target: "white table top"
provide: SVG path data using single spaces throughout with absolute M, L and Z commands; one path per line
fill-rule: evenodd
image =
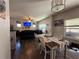
M 47 43 L 48 42 L 53 42 L 51 41 L 58 43 L 59 44 L 61 49 L 64 48 L 65 45 L 70 43 L 66 40 L 60 41 L 59 41 L 57 37 L 45 37 L 45 34 L 41 34 L 37 36 L 39 37 L 43 37 L 45 42 Z

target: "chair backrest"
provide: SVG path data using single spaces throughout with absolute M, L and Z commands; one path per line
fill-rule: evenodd
M 37 37 L 36 33 L 34 33 L 35 39 Z
M 39 37 L 39 38 L 42 48 L 46 49 L 45 44 L 44 37 Z
M 63 35 L 59 34 L 55 34 L 54 37 L 58 38 L 58 40 L 62 40 L 63 39 Z
M 37 39 L 38 41 L 38 36 L 35 32 L 34 34 L 36 40 Z

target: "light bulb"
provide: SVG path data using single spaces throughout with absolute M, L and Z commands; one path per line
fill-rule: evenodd
M 20 25 L 18 22 L 17 27 L 21 27 L 21 23 Z
M 33 23 L 33 27 L 36 27 L 35 23 L 34 25 Z

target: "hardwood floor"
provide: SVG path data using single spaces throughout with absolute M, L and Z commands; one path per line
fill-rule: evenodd
M 45 59 L 43 58 L 44 54 L 43 52 L 40 56 L 40 49 L 36 47 L 36 43 L 35 43 L 34 39 L 30 40 L 29 39 L 27 40 L 17 41 L 16 46 L 16 50 L 14 54 L 12 54 L 12 59 Z M 49 59 L 49 56 L 47 56 L 47 59 Z
M 27 40 L 23 40 L 19 41 L 19 39 L 16 44 L 16 48 L 15 52 L 12 52 L 12 59 L 44 59 L 44 53 L 40 54 L 40 49 L 38 48 L 36 43 L 34 39 L 29 40 L 28 38 Z M 79 52 L 68 49 L 67 50 L 67 55 L 66 59 L 79 59 L 79 58 L 78 55 L 79 57 Z M 55 58 L 58 59 L 64 59 L 62 55 L 59 53 L 58 52 L 59 55 Z M 50 59 L 50 57 L 51 56 L 47 55 L 47 59 Z

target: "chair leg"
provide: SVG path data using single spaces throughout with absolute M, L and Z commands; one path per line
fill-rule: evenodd
M 40 55 L 42 53 L 42 49 L 41 48 Z
M 46 53 L 45 51 L 44 59 L 46 59 Z
M 56 49 L 54 49 L 54 59 L 56 59 Z

